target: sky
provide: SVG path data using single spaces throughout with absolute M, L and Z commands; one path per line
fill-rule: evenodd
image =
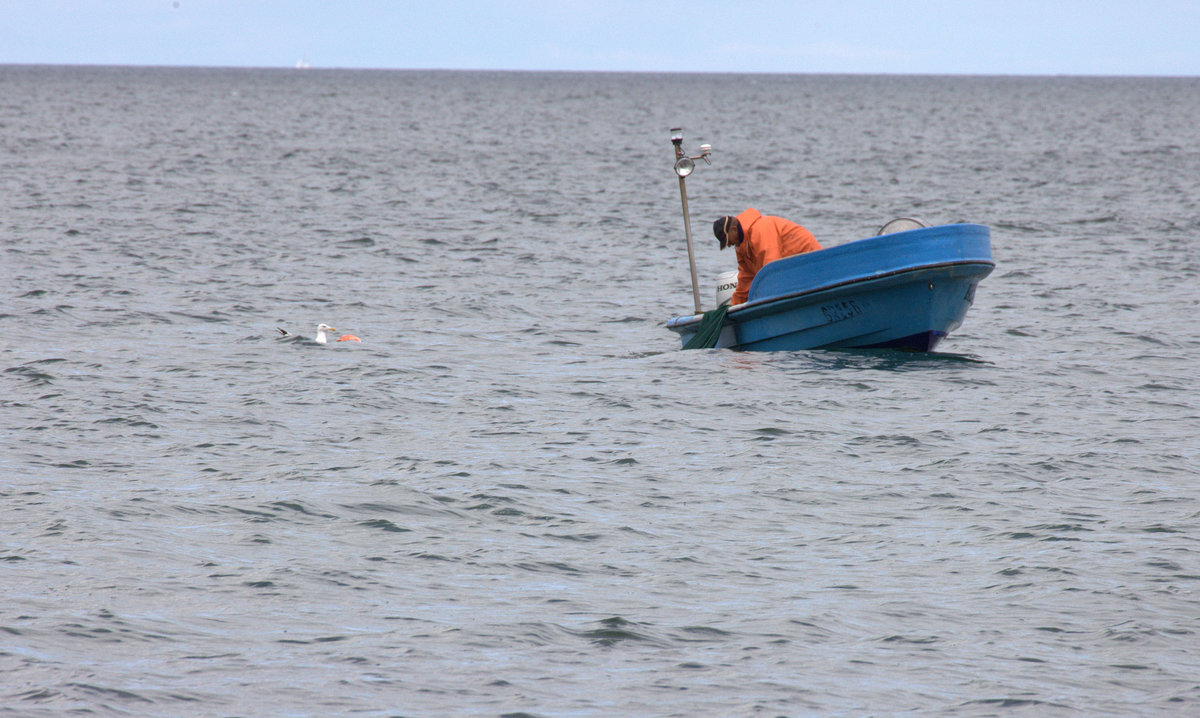
M 1200 3 L 1195 0 L 811 0 L 293 0 L 0 0 L 0 64 L 45 64 L 434 69 L 670 72 L 1200 76 Z

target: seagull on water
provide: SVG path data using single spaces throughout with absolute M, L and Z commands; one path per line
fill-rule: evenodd
M 326 344 L 328 341 L 327 336 L 327 332 L 336 332 L 337 329 L 324 323 L 317 325 L 317 332 L 313 340 L 316 344 Z M 336 341 L 350 341 L 361 342 L 361 339 L 352 334 L 347 334 L 338 338 Z M 281 328 L 276 329 L 282 337 L 289 338 L 295 338 L 295 335 Z

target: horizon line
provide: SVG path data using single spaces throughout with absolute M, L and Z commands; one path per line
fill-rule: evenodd
M 457 72 L 511 74 L 554 74 L 659 75 L 824 76 L 895 77 L 1029 78 L 1150 79 L 1197 79 L 1200 75 L 1176 74 L 1137 74 L 1082 73 L 1074 72 L 1044 73 L 923 71 L 917 72 L 871 71 L 687 70 L 530 69 L 524 68 L 321 66 L 302 60 L 292 65 L 256 65 L 120 63 L 0 62 L 0 67 L 108 69 L 251 70 L 268 70 L 302 72 Z

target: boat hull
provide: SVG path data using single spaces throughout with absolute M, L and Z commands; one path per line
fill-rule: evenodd
M 944 337 L 961 325 L 974 298 L 977 285 L 993 270 L 988 228 L 978 225 L 961 224 L 918 229 L 859 241 L 770 263 L 754 278 L 748 303 L 729 308 L 716 348 L 767 351 L 827 348 L 894 348 L 921 351 L 932 351 Z M 699 329 L 702 315 L 672 318 L 667 325 L 685 344 Z

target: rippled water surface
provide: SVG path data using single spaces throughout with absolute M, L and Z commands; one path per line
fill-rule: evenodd
M 0 715 L 531 715 L 535 716 L 860 715 L 1190 715 L 1200 711 L 1200 403 L 1196 388 L 1200 332 L 1200 81 L 1187 79 L 595 75 L 0 67 L 0 431 Z M 715 155 L 688 183 L 705 301 L 734 257 L 717 251 L 706 230 L 711 219 L 752 206 L 802 222 L 827 246 L 863 237 L 897 214 L 990 225 L 997 270 L 981 285 L 965 324 L 936 353 L 681 351 L 664 320 L 690 311 L 691 291 L 668 128 L 679 123 Z M 320 321 L 363 340 L 324 345 L 276 336 L 276 326 L 310 336 Z

